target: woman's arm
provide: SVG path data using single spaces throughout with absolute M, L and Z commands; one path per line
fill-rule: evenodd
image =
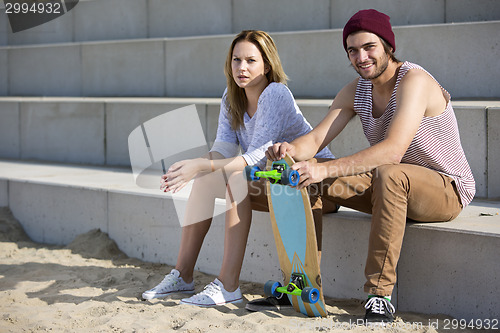
M 231 158 L 224 158 L 219 152 L 209 152 L 208 154 L 200 158 L 180 161 L 172 165 L 162 177 L 160 189 L 166 192 L 172 191 L 174 193 L 179 191 L 191 180 L 199 174 L 213 172 L 217 170 L 222 169 L 229 174 L 234 172 L 243 170 L 247 164 L 246 163 L 242 156 L 239 156 Z

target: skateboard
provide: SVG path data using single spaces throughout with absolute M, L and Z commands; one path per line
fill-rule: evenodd
M 293 159 L 287 154 L 283 160 L 272 162 L 268 161 L 265 171 L 255 166 L 246 166 L 245 171 L 246 180 L 253 181 L 263 178 L 269 180 L 266 185 L 271 220 L 281 271 L 285 285 L 278 281 L 268 281 L 263 288 L 266 296 L 287 296 L 295 310 L 310 317 L 327 317 L 322 290 L 320 268 L 318 257 L 317 242 L 313 217 L 308 193 L 306 189 L 299 190 L 291 186 L 297 186 L 301 176 L 289 167 L 294 164 Z

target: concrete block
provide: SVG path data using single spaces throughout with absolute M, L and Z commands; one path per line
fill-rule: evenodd
M 434 230 L 407 228 L 404 240 L 402 253 L 398 266 L 398 303 L 400 311 L 408 311 L 432 314 L 447 314 L 459 319 L 471 320 L 476 319 L 497 318 L 500 302 L 496 294 L 500 287 L 498 257 L 498 237 L 473 235 L 469 233 L 450 232 Z
M 487 109 L 488 115 L 488 198 L 492 199 L 495 198 L 500 198 L 500 148 L 500 107 L 496 107 Z
M 395 1 L 373 0 L 352 0 L 347 3 L 342 0 L 331 0 L 331 29 L 342 29 L 352 15 L 358 11 L 364 9 L 372 8 L 382 12 L 390 16 L 392 26 L 423 24 L 445 23 L 445 3 L 451 2 L 444 0 L 425 0 L 416 2 L 412 1 L 399 0 Z
M 233 37 L 219 36 L 215 37 L 206 37 L 198 39 L 172 39 L 166 40 L 165 52 L 166 62 L 165 74 L 166 88 L 166 96 L 182 97 L 189 96 L 207 97 L 208 96 L 221 97 L 226 86 L 226 81 L 224 73 L 224 63 Z
M 500 2 L 493 0 L 446 0 L 446 23 L 459 22 L 486 21 L 500 20 Z
M 451 94 L 453 99 L 480 98 L 497 98 L 498 94 L 495 75 L 500 66 L 495 59 L 499 52 L 500 36 L 496 33 L 500 27 L 500 22 L 484 22 L 479 23 L 466 23 L 450 25 L 427 25 L 415 27 L 395 27 L 397 46 L 396 56 L 403 60 L 408 60 L 425 67 Z M 343 48 L 341 30 L 283 33 L 273 33 L 285 71 L 290 78 L 289 86 L 296 98 L 323 98 L 332 99 L 344 85 L 355 79 L 358 75 L 351 67 Z M 477 68 L 470 65 L 476 62 L 478 55 L 476 50 L 488 50 L 482 57 L 486 63 L 492 63 L 492 66 Z M 467 85 L 462 84 L 465 77 L 467 77 Z
M 109 236 L 119 244 L 120 249 L 130 256 L 151 262 L 164 263 L 172 266 L 176 264 L 182 230 L 170 195 L 150 197 L 117 192 L 109 192 Z M 273 236 L 268 214 L 264 213 L 254 212 L 254 223 L 251 228 L 241 276 L 241 280 L 263 282 L 268 280 L 280 278 L 279 268 Z M 215 217 L 205 239 L 196 264 L 195 269 L 211 274 L 218 274 L 222 263 L 224 236 L 224 214 Z M 219 201 L 218 206 L 224 206 L 223 202 Z
M 80 1 L 74 11 L 75 41 L 113 40 L 143 38 L 148 38 L 148 11 L 147 0 L 109 0 L 105 1 Z
M 39 242 L 58 244 L 68 244 L 79 234 L 97 228 L 107 232 L 127 255 L 149 261 L 174 265 L 177 259 L 181 229 L 170 195 L 133 186 L 131 173 L 120 169 L 40 164 L 26 162 L 0 161 L 1 176 L 0 187 L 0 206 L 7 202 L 15 216 L 22 224 L 30 237 Z M 494 318 L 500 305 L 495 293 L 499 288 L 498 244 L 499 236 L 498 219 L 499 203 L 489 202 L 472 202 L 453 222 L 408 224 L 398 267 L 398 284 L 393 296 L 399 310 L 432 314 L 443 313 L 462 320 Z M 328 297 L 364 299 L 364 269 L 370 224 L 370 216 L 342 207 L 339 213 L 324 215 L 322 274 L 325 293 Z M 264 282 L 268 279 L 280 279 L 274 241 L 268 213 L 254 212 L 241 278 L 245 281 Z M 218 275 L 223 252 L 224 214 L 215 217 L 196 265 L 196 270 Z M 223 200 L 217 200 L 216 211 L 224 207 Z M 492 216 L 479 216 L 481 212 Z
M 9 64 L 8 69 L 9 85 L 9 94 L 16 96 L 77 96 L 81 95 L 81 69 L 80 46 L 76 44 L 71 45 L 61 45 L 39 46 L 8 48 Z
M 9 205 L 9 196 L 8 191 L 9 181 L 6 179 L 0 179 L 0 207 L 8 207 Z
M 92 229 L 100 228 L 103 232 L 107 232 L 107 192 L 82 187 L 62 186 L 54 186 L 50 184 L 32 183 L 21 181 L 9 181 L 9 203 L 11 211 L 17 220 L 21 221 L 24 229 L 30 238 L 37 242 L 51 244 L 64 245 L 70 243 L 75 237 Z
M 11 158 L 15 159 L 20 157 L 20 125 L 19 102 L 1 101 L 0 104 L 0 157 L 5 158 Z
M 370 215 L 361 213 L 346 208 L 342 208 L 338 213 L 325 215 L 323 219 L 323 246 L 321 267 L 324 292 L 328 296 L 336 298 L 349 298 L 364 299 L 366 295 L 363 288 L 366 281 L 364 275 L 364 270 L 368 246 L 368 240 L 371 223 Z
M 8 50 L 5 48 L 0 48 L 0 74 L 1 72 L 0 79 L 0 96 L 4 96 L 8 95 L 9 89 L 8 68 L 9 68 L 8 63 Z
M 484 198 L 488 197 L 487 185 L 488 173 L 487 163 L 488 159 L 487 145 L 488 137 L 487 130 L 486 109 L 483 107 L 454 107 L 455 112 L 460 132 L 461 143 L 474 176 L 476 184 L 476 197 Z
M 247 246 L 240 279 L 246 281 L 255 281 L 260 283 L 264 283 L 271 279 L 280 281 L 282 277 L 279 264 L 279 260 L 276 249 L 269 213 L 253 211 L 252 219 L 252 223 L 248 239 Z M 222 228 L 225 225 L 221 224 Z
M 21 104 L 21 159 L 36 159 L 75 163 L 103 164 L 105 156 L 104 145 L 104 108 L 102 103 L 56 102 L 27 102 Z
M 332 99 L 344 85 L 353 80 L 357 77 L 356 72 L 352 69 L 343 49 L 341 31 L 337 30 L 329 31 L 283 33 L 275 33 L 272 36 L 276 43 L 284 69 L 290 79 L 288 86 L 296 98 L 311 98 L 309 97 Z
M 211 147 L 212 147 L 214 142 L 216 138 L 218 126 L 218 119 L 220 112 L 220 105 L 208 105 L 207 108 L 207 142 L 210 148 Z
M 9 29 L 7 35 L 9 45 L 38 44 L 64 43 L 73 41 L 73 23 L 74 19 L 73 15 L 75 11 L 71 10 L 53 20 L 29 29 L 14 33 L 12 31 L 9 24 Z
M 238 34 L 241 30 L 252 29 L 264 30 L 268 32 L 285 31 L 315 30 L 318 29 L 328 29 L 330 24 L 330 15 L 329 11 L 330 7 L 330 0 L 316 0 L 312 6 L 310 2 L 298 0 L 279 0 L 273 1 L 257 0 L 255 1 L 233 1 L 233 32 Z
M 11 30 L 7 15 L 5 13 L 5 9 L 4 11 L 5 6 L 3 2 L 1 5 L 0 3 L 0 46 L 6 45 L 8 44 L 8 40 L 7 36 L 10 31 L 11 33 Z
M 223 34 L 230 34 L 232 23 L 232 0 L 192 0 L 188 2 L 181 0 L 172 0 L 168 1 L 160 0 L 149 0 L 148 5 L 149 29 L 149 37 L 170 37 L 193 36 Z
M 125 42 L 93 43 L 66 45 L 19 47 L 8 49 L 8 94 L 13 95 L 133 96 L 220 97 L 225 87 L 223 68 L 228 48 L 233 36 L 208 36 L 201 38 L 190 38 L 159 40 L 140 40 Z M 451 94 L 453 99 L 480 98 L 498 98 L 495 74 L 500 68 L 495 56 L 500 52 L 499 20 L 488 22 L 394 28 L 398 45 L 396 55 L 403 60 L 410 60 L 425 67 Z M 327 31 L 281 32 L 273 33 L 286 72 L 290 78 L 289 86 L 296 98 L 323 98 L 332 99 L 344 85 L 356 78 L 357 74 L 351 67 L 342 46 L 341 29 Z M 478 57 L 491 66 L 472 66 Z M 467 84 L 462 83 L 466 76 Z
M 82 95 L 87 96 L 163 96 L 165 91 L 163 74 L 164 62 L 164 48 L 163 41 L 155 40 L 138 41 L 82 44 Z
M 128 137 L 133 130 L 145 122 L 160 115 L 173 110 L 189 105 L 181 103 L 172 103 L 165 100 L 161 100 L 145 102 L 131 100 L 127 102 L 110 102 L 106 104 L 106 164 L 111 165 L 117 165 L 130 166 L 130 160 L 128 144 Z M 206 134 L 206 124 L 207 120 L 206 111 L 206 106 L 203 104 L 197 104 L 196 106 L 202 127 Z M 175 124 L 170 125 L 175 127 Z
M 331 102 L 326 102 L 314 104 L 311 104 L 306 101 L 302 102 L 301 100 L 296 100 L 297 103 L 301 111 L 306 119 L 314 129 L 324 118 L 328 113 Z
M 331 145 L 331 149 L 333 153 L 336 157 L 343 157 L 351 155 L 369 147 L 369 144 L 364 134 L 359 117 L 355 117 L 350 120 L 345 129 L 332 141 Z
M 179 247 L 181 230 L 175 211 L 172 200 L 166 200 L 165 198 L 157 197 L 139 196 L 131 194 L 116 192 L 110 192 L 108 205 L 109 215 L 109 236 L 119 244 L 120 249 L 130 256 L 151 262 L 159 262 L 174 265 L 177 259 L 177 251 Z
M 453 99 L 482 98 L 499 98 L 496 73 L 500 72 L 500 64 L 496 60 L 500 51 L 500 21 L 491 21 L 493 22 L 469 23 L 435 26 L 403 27 L 395 28 L 397 48 L 396 55 L 400 59 L 414 62 L 420 65 L 430 72 L 451 95 Z M 492 65 L 485 66 L 472 66 L 471 64 L 477 63 L 478 55 L 478 50 L 488 50 L 481 54 L 481 62 Z

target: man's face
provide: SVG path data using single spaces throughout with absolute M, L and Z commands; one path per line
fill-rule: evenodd
M 359 31 L 348 36 L 346 40 L 348 56 L 352 66 L 362 78 L 372 80 L 378 78 L 387 69 L 389 62 L 389 57 L 386 53 L 379 37 L 372 33 L 364 31 Z

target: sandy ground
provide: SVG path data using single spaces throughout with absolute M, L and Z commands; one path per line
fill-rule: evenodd
M 392 326 L 384 328 L 358 325 L 358 321 L 364 314 L 362 301 L 326 299 L 328 318 L 308 318 L 289 309 L 279 312 L 249 312 L 244 308 L 247 301 L 262 297 L 261 293 L 263 286 L 255 283 L 242 282 L 241 287 L 246 302 L 240 304 L 210 308 L 201 308 L 179 304 L 180 296 L 159 300 L 143 301 L 139 298 L 143 291 L 157 284 L 171 268 L 165 265 L 147 263 L 125 256 L 106 234 L 96 230 L 81 235 L 65 248 L 34 243 L 26 236 L 19 223 L 13 218 L 8 209 L 0 209 L 0 332 L 167 332 L 171 331 L 188 332 L 338 332 L 346 331 L 359 332 L 445 332 L 440 328 L 447 317 L 397 312 L 397 320 Z M 195 276 L 198 292 L 215 277 L 198 272 Z

